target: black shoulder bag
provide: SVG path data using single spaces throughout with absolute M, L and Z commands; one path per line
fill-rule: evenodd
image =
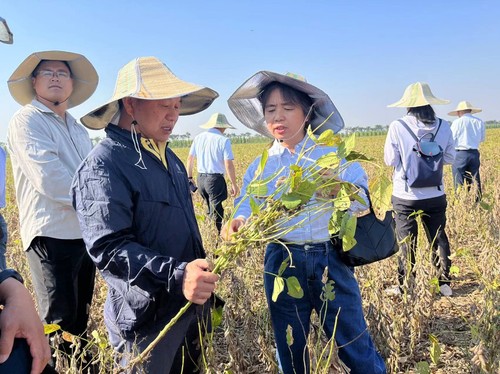
M 360 266 L 365 265 L 385 259 L 398 252 L 399 249 L 395 233 L 395 222 L 391 211 L 387 211 L 383 220 L 379 220 L 375 214 L 372 207 L 368 191 L 365 189 L 370 205 L 370 212 L 364 216 L 358 217 L 357 222 L 355 236 L 356 243 L 354 247 L 347 251 L 343 251 L 341 239 L 332 236 L 331 239 L 333 245 L 338 251 L 343 262 L 350 267 Z

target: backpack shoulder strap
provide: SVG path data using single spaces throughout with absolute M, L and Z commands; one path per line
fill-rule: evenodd
M 439 117 L 438 119 L 439 121 L 438 126 L 436 131 L 432 136 L 431 141 L 435 141 L 434 140 L 441 126 L 442 122 L 442 121 Z
M 406 123 L 406 122 L 401 119 L 398 119 L 398 123 L 399 121 L 406 129 L 417 142 L 419 141 L 417 137 L 409 127 Z

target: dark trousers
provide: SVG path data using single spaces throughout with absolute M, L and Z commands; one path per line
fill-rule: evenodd
M 452 170 L 455 190 L 460 185 L 466 184 L 468 190 L 470 189 L 470 185 L 475 181 L 477 183 L 478 191 L 477 200 L 480 200 L 482 192 L 481 188 L 480 171 L 480 154 L 478 150 L 474 149 L 475 150 L 457 150 L 454 162 L 452 166 Z
M 39 314 L 45 324 L 59 324 L 63 330 L 75 335 L 82 335 L 86 330 L 94 287 L 95 267 L 86 250 L 83 239 L 67 240 L 44 237 L 36 237 L 32 242 L 27 252 L 28 262 L 37 299 Z
M 447 203 L 446 196 L 444 195 L 434 198 L 418 200 L 408 200 L 402 199 L 392 196 L 392 203 L 395 214 L 396 232 L 399 241 L 402 241 L 400 245 L 401 252 L 398 269 L 400 285 L 402 284 L 405 278 L 408 260 L 412 271 L 415 264 L 415 253 L 417 245 L 418 231 L 418 226 L 415 214 L 419 210 L 423 211 L 421 217 L 427 238 L 432 245 L 433 252 L 432 257 L 433 264 L 438 268 L 440 285 L 448 283 L 450 278 L 449 273 L 451 265 L 449 241 L 445 232 L 446 220 L 446 211 Z
M 205 330 L 210 331 L 210 309 L 199 306 L 190 309 L 173 325 L 164 338 L 159 341 L 145 362 L 128 371 L 127 374 L 151 373 L 160 374 L 194 374 L 200 372 L 200 367 L 198 363 L 201 352 L 200 334 L 204 336 Z M 157 336 L 163 326 L 158 326 L 158 331 L 146 333 L 137 332 L 134 338 L 126 339 L 115 325 L 107 325 L 111 343 L 117 352 L 117 364 L 122 367 L 126 367 L 131 359 L 147 348 Z
M 224 215 L 223 203 L 227 198 L 227 185 L 223 174 L 210 174 L 200 173 L 197 180 L 200 194 L 205 201 L 208 207 L 207 214 L 215 221 L 217 229 L 220 232 Z

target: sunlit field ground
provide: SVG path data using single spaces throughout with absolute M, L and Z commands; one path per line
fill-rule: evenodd
M 424 240 L 420 241 L 415 280 L 404 296 L 395 297 L 384 294 L 384 289 L 396 283 L 396 257 L 355 270 L 359 281 L 369 328 L 377 346 L 385 359 L 390 373 L 500 373 L 500 243 L 500 169 L 500 129 L 487 130 L 487 141 L 481 145 L 481 173 L 484 197 L 482 204 L 475 204 L 473 193 L 453 192 L 450 166 L 445 166 L 445 183 L 448 200 L 447 227 L 452 252 L 453 272 L 453 296 L 449 298 L 437 296 L 433 282 L 435 275 L 429 259 L 429 246 Z M 205 343 L 203 369 L 207 373 L 277 373 L 273 340 L 263 289 L 262 273 L 264 248 L 249 248 L 233 268 L 223 274 L 217 292 L 226 302 L 222 323 Z M 9 226 L 8 265 L 20 270 L 31 290 L 29 270 L 20 242 L 12 179 L 9 168 L 8 181 L 8 205 L 3 211 Z M 371 164 L 365 164 L 369 176 L 381 173 L 391 176 L 391 169 L 382 166 L 384 136 L 357 138 L 357 150 L 373 158 L 382 169 Z M 342 373 L 341 365 L 334 359 L 325 365 L 320 353 L 324 342 L 317 321 L 311 333 L 311 348 L 312 368 L 318 373 Z M 212 223 L 205 219 L 206 212 L 199 195 L 194 194 L 195 206 L 205 246 L 211 258 L 220 241 Z M 233 146 L 237 176 L 240 183 L 247 166 L 268 145 L 264 144 L 238 144 Z M 89 330 L 106 336 L 102 318 L 102 310 L 106 292 L 106 285 L 98 274 Z M 188 148 L 173 149 L 183 161 L 187 158 Z M 102 361 L 99 372 L 111 372 L 110 364 Z M 69 364 L 65 372 L 80 372 L 78 364 Z M 226 201 L 226 218 L 231 214 L 233 199 Z M 99 350 L 101 359 L 107 356 Z

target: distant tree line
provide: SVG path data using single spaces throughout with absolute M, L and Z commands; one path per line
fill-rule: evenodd
M 375 125 L 373 126 L 360 126 L 346 127 L 339 133 L 342 135 L 348 135 L 355 133 L 359 136 L 369 136 L 386 135 L 389 125 Z M 238 134 L 229 133 L 225 134 L 231 140 L 232 144 L 264 143 L 269 141 L 269 139 L 259 134 L 252 134 L 249 132 Z M 172 134 L 170 137 L 169 146 L 175 148 L 190 147 L 192 142 L 191 133 L 187 132 L 183 134 Z M 485 121 L 486 128 L 500 128 L 500 121 L 494 120 Z M 94 145 L 100 142 L 103 138 L 99 137 L 93 137 L 92 141 Z

